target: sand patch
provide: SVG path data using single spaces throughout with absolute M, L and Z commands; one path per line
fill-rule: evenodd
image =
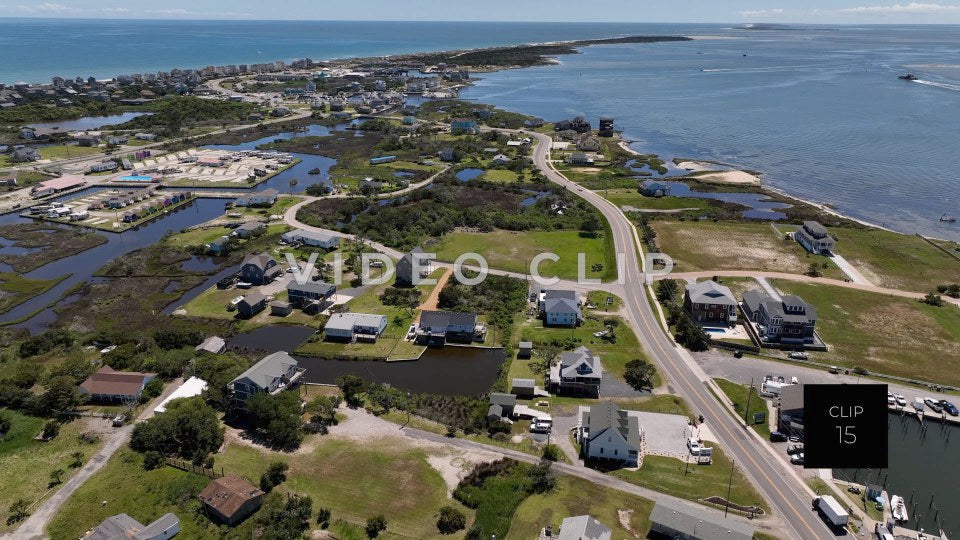
M 743 185 L 760 186 L 761 182 L 758 176 L 742 171 L 737 170 L 735 171 L 727 171 L 705 174 L 696 176 L 696 179 L 705 182 L 719 184 Z
M 618 516 L 618 520 L 622 528 L 632 534 L 634 538 L 643 538 L 640 534 L 631 527 L 634 510 L 631 509 L 618 509 L 617 512 Z

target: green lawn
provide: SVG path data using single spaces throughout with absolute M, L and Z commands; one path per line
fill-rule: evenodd
M 83 147 L 76 145 L 55 145 L 51 146 L 42 147 L 38 149 L 41 159 L 57 160 L 74 158 L 87 156 L 100 153 L 104 150 L 98 147 Z
M 486 258 L 491 268 L 528 274 L 531 260 L 540 253 L 554 253 L 561 258 L 556 262 L 544 261 L 539 267 L 541 275 L 548 277 L 556 275 L 561 278 L 574 279 L 578 278 L 578 254 L 584 252 L 586 277 L 590 278 L 611 279 L 616 277 L 615 258 L 602 234 L 595 238 L 583 238 L 578 231 L 531 231 L 519 232 L 496 230 L 488 233 L 456 232 L 444 235 L 435 245 L 429 247 L 438 254 L 438 260 L 453 262 L 460 254 L 471 252 L 478 253 Z M 592 271 L 593 264 L 602 264 L 602 271 Z
M 758 395 L 756 388 L 749 388 L 745 386 L 726 379 L 718 378 L 714 380 L 728 398 L 733 402 L 736 413 L 741 419 L 746 418 L 744 414 L 749 401 L 749 410 L 746 415 L 746 417 L 757 432 L 766 438 L 770 436 L 769 421 L 770 414 L 765 400 Z M 765 416 L 765 422 L 758 424 L 754 422 L 754 415 L 762 412 Z M 758 386 L 761 381 L 757 381 Z
M 275 203 L 271 206 L 267 208 L 247 207 L 235 207 L 230 209 L 231 214 L 235 212 L 242 214 L 244 219 L 262 219 L 272 215 L 283 215 L 287 209 L 302 200 L 300 196 L 286 195 L 280 195 Z
M 635 189 L 616 188 L 612 189 L 597 190 L 597 193 L 619 206 L 626 206 L 646 210 L 706 209 L 710 204 L 706 199 L 683 197 L 648 197 L 641 194 Z
M 612 529 L 614 538 L 645 538 L 650 528 L 649 515 L 653 506 L 652 501 L 636 496 L 599 486 L 583 479 L 561 475 L 557 480 L 555 489 L 549 493 L 531 495 L 520 504 L 513 517 L 507 540 L 528 540 L 536 538 L 545 525 L 552 525 L 554 531 L 558 531 L 562 520 L 567 517 L 588 514 Z M 627 511 L 630 515 L 628 529 L 621 524 L 618 511 Z
M 825 353 L 811 353 L 811 359 L 824 363 L 840 365 L 849 368 L 860 366 L 874 372 L 925 380 L 942 384 L 960 385 L 960 311 L 953 306 L 933 307 L 914 300 L 831 286 L 781 281 L 776 281 L 776 287 L 786 293 L 798 295 L 816 307 L 818 315 L 816 330 L 830 349 Z
M 768 223 L 753 223 L 698 221 L 653 221 L 653 226 L 657 233 L 657 242 L 663 251 L 672 257 L 676 264 L 674 272 L 721 270 L 754 270 L 773 271 L 800 274 L 806 273 L 811 264 L 817 264 L 824 276 L 841 279 L 846 276 L 825 256 L 809 254 L 796 242 L 777 235 Z M 821 268 L 824 263 L 828 268 Z
M 85 443 L 78 436 L 86 430 L 80 420 L 63 425 L 58 436 L 47 443 L 33 440 L 41 431 L 47 420 L 39 418 L 26 416 L 14 411 L 3 409 L 2 414 L 11 420 L 12 429 L 0 439 L 0 490 L 0 532 L 7 530 L 6 519 L 8 509 L 13 502 L 22 499 L 32 504 L 53 492 L 58 486 L 49 486 L 51 472 L 60 468 L 65 472 L 61 481 L 66 482 L 77 469 L 70 467 L 73 452 L 81 452 L 85 461 L 100 447 L 99 443 Z
M 225 227 L 213 227 L 209 228 L 198 228 L 176 234 L 167 239 L 168 242 L 179 246 L 203 246 L 231 233 L 232 229 Z
M 900 234 L 874 229 L 858 229 L 832 228 L 829 232 L 837 238 L 836 252 L 844 257 L 869 279 L 879 286 L 922 292 L 929 292 L 941 284 L 960 282 L 960 260 L 953 258 L 917 236 Z M 945 249 L 956 248 L 958 244 L 943 242 Z
M 624 470 L 615 470 L 611 474 L 629 482 L 671 495 L 693 501 L 712 496 L 726 497 L 732 462 L 714 442 L 707 445 L 713 447 L 713 463 L 709 465 L 698 465 L 692 461 L 688 467 L 680 459 L 653 455 L 644 455 L 642 467 L 638 471 Z M 756 505 L 767 510 L 768 506 L 739 469 L 734 469 L 731 497 L 732 502 L 743 505 Z
M 493 169 L 486 171 L 483 176 L 483 179 L 490 182 L 509 183 L 517 181 L 518 177 L 514 171 L 503 169 Z

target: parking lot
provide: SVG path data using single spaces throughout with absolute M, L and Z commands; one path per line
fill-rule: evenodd
M 201 148 L 172 153 L 134 163 L 133 167 L 136 174 L 159 176 L 165 184 L 174 185 L 205 187 L 249 187 L 265 180 L 297 162 L 288 154 L 279 152 L 251 150 L 234 152 Z

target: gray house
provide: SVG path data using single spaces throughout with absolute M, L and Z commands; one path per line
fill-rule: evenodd
M 294 280 L 287 286 L 288 300 L 293 307 L 315 313 L 321 311 L 322 304 L 335 294 L 337 286 L 323 282 L 310 282 L 299 284 Z
M 800 437 L 803 437 L 804 431 L 804 396 L 803 385 L 799 384 L 792 384 L 781 388 L 777 414 L 777 428 L 779 432 Z
M 795 240 L 808 251 L 815 254 L 824 254 L 833 251 L 835 247 L 835 241 L 824 226 L 815 221 L 804 221 L 802 226 L 794 233 Z
M 671 189 L 669 185 L 654 181 L 646 181 L 641 183 L 639 191 L 644 196 L 661 198 L 660 197 L 669 196 Z
M 546 326 L 556 326 L 575 327 L 583 320 L 577 292 L 572 290 L 548 289 L 541 292 L 538 307 Z
M 612 532 L 610 528 L 604 525 L 591 516 L 587 515 L 563 518 L 558 535 L 556 536 L 557 540 L 611 540 L 612 536 Z
M 244 296 L 242 300 L 237 305 L 237 309 L 241 317 L 246 318 L 250 318 L 256 315 L 265 309 L 269 298 L 258 291 L 252 291 Z
M 591 351 L 582 345 L 575 350 L 563 352 L 558 363 L 551 366 L 549 374 L 549 383 L 556 393 L 580 393 L 599 397 L 603 371 L 600 359 Z
M 266 224 L 258 221 L 248 221 L 236 228 L 233 233 L 237 238 L 248 239 L 261 235 L 267 228 Z
M 686 503 L 658 501 L 650 514 L 651 532 L 666 538 L 675 538 L 689 540 L 751 540 L 755 532 L 754 528 L 736 519 L 724 518 L 722 513 L 708 508 Z
M 514 394 L 498 393 L 495 392 L 490 394 L 488 411 L 487 416 L 488 420 L 493 421 L 497 421 L 503 418 L 512 416 L 516 405 L 517 398 Z
M 14 149 L 9 159 L 13 163 L 17 163 L 34 162 L 39 160 L 40 156 L 37 150 L 31 147 L 21 147 Z
M 81 540 L 165 540 L 171 538 L 180 532 L 180 522 L 176 515 L 167 513 L 148 525 L 144 525 L 124 512 L 107 518 L 96 527 L 83 536 Z
M 245 282 L 255 285 L 262 285 L 271 281 L 283 271 L 277 262 L 270 254 L 264 253 L 249 255 L 243 262 L 241 269 L 241 279 Z
M 299 367 L 297 360 L 290 356 L 287 352 L 279 351 L 265 357 L 237 377 L 226 386 L 233 393 L 234 403 L 237 407 L 242 408 L 247 399 L 256 393 L 261 392 L 276 394 L 284 390 L 295 387 L 306 369 Z
M 428 276 L 430 271 L 429 266 L 430 259 L 424 256 L 425 252 L 419 247 L 415 247 L 411 252 L 404 255 L 396 264 L 396 285 L 401 286 L 410 287 L 416 285 L 419 280 Z M 417 271 L 415 276 L 415 266 Z
M 482 341 L 485 335 L 485 330 L 482 326 L 477 324 L 477 317 L 475 313 L 423 310 L 416 331 L 416 343 L 434 346 L 441 346 L 446 344 L 447 340 L 469 343 L 475 340 Z
M 733 294 L 728 287 L 711 280 L 706 280 L 687 287 L 684 294 L 684 308 L 693 320 L 702 325 L 713 326 L 719 325 L 724 326 L 735 323 L 737 319 L 737 302 Z
M 818 341 L 815 332 L 817 315 L 816 308 L 795 295 L 785 295 L 779 300 L 760 290 L 754 289 L 743 293 L 741 308 L 747 318 L 756 325 L 755 329 L 762 342 L 795 345 L 813 344 Z

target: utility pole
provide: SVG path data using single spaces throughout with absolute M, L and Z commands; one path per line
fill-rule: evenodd
M 744 420 L 746 425 L 750 424 L 749 418 L 749 414 L 751 402 L 752 395 L 753 391 L 754 379 L 752 376 L 750 386 L 748 390 L 748 398 L 744 414 Z
M 735 460 L 733 460 L 731 466 L 730 474 L 728 481 L 728 490 L 727 492 L 724 517 L 727 518 L 730 503 L 730 499 L 732 487 L 732 478 L 735 467 Z

